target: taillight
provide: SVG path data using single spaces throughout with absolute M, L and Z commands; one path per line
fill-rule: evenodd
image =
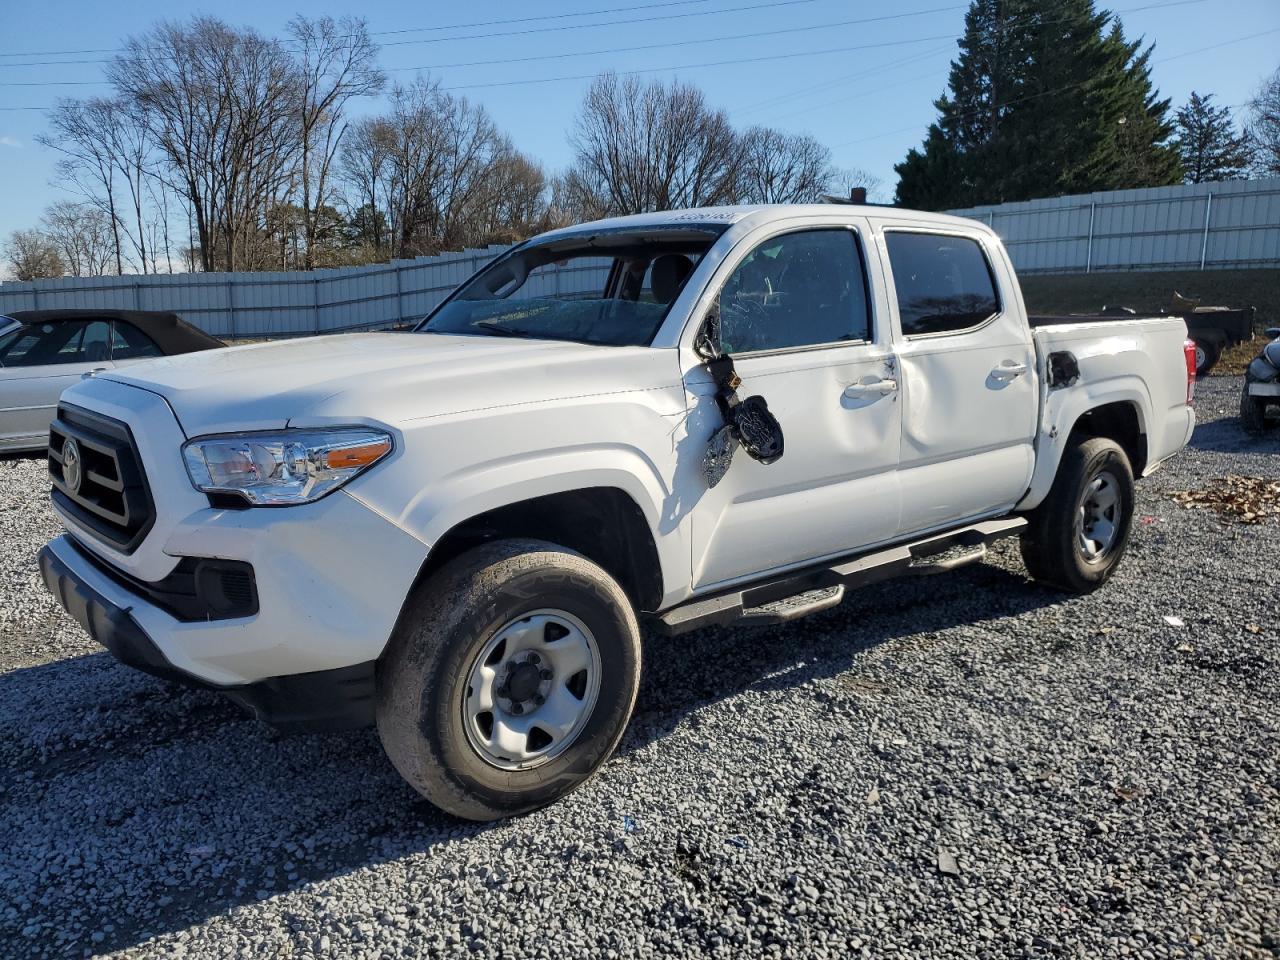
M 1195 341 L 1189 338 L 1184 341 L 1184 353 L 1187 377 L 1186 392 L 1186 404 L 1191 405 L 1194 399 L 1197 365 L 1197 347 Z

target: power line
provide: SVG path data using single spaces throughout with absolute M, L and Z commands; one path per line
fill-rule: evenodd
M 805 57 L 811 57 L 878 48 L 900 46 L 952 38 L 949 34 L 904 40 L 873 43 L 822 49 L 707 62 L 618 71 L 612 71 L 618 75 L 623 76 L 751 63 L 767 62 Z M 592 79 L 598 75 L 594 73 L 541 78 L 464 84 L 441 88 L 448 91 L 541 84 L 571 80 Z
M 589 23 L 571 24 L 478 34 L 389 42 L 381 45 L 385 47 L 517 36 L 601 27 L 683 19 L 782 7 L 812 4 L 818 0 L 769 0 L 765 2 L 710 10 L 627 18 Z M 708 2 L 713 0 L 676 0 L 672 2 L 609 9 L 551 16 L 527 18 L 467 25 L 467 27 L 494 24 L 528 22 L 534 20 L 605 14 L 636 9 L 650 10 L 656 8 Z M 0 67 L 103 64 L 111 61 L 105 59 L 80 60 L 33 61 L 18 63 L 0 63 Z M 125 48 L 72 51 L 48 51 L 40 53 L 0 54 L 0 57 L 70 55 L 96 53 L 127 53 Z M 466 26 L 408 28 L 400 30 L 372 32 L 371 36 L 397 35 L 412 32 L 462 29 Z M 280 42 L 290 43 L 295 42 L 287 39 Z M 170 59 L 163 57 L 142 59 Z
M 1270 35 L 1280 33 L 1280 27 L 1275 29 L 1254 33 L 1187 51 L 1154 61 L 1153 64 L 1162 64 L 1243 42 Z M 1095 82 L 1095 78 L 1089 78 L 1082 81 L 993 105 L 997 108 L 1010 106 L 1081 88 Z M 877 140 L 900 133 L 919 129 L 920 123 L 887 131 L 868 137 L 863 137 L 833 145 L 832 150 Z M 956 116 L 967 116 L 993 109 L 990 107 L 982 107 L 960 112 Z
M 751 112 L 761 107 L 785 101 L 801 95 L 839 85 L 850 80 L 862 78 L 865 74 L 861 71 L 810 86 L 738 109 L 744 112 Z M 1159 2 L 1146 4 L 1142 6 L 1110 11 L 1115 15 L 1134 13 L 1148 10 L 1204 3 L 1208 0 L 1171 0 L 1171 2 Z M 792 113 L 786 119 L 849 100 L 865 92 L 861 91 L 851 97 L 842 97 Z M 951 43 L 900 62 L 902 64 L 919 61 L 950 47 Z M 1031 16 L 1014 19 L 1000 28 L 1002 33 L 1035 19 Z M 1041 27 L 1070 21 L 1064 19 L 1039 22 Z M 925 79 L 923 75 L 916 79 Z
M 873 17 L 841 20 L 807 26 L 785 28 L 723 36 L 587 51 L 574 51 L 565 53 L 536 55 L 527 57 L 509 58 L 407 67 L 389 68 L 396 71 L 437 70 L 486 65 L 517 63 L 584 56 L 606 55 L 709 43 L 768 37 L 901 19 L 960 9 L 961 6 L 952 5 L 911 12 Z
M 749 63 L 766 62 L 879 48 L 901 46 L 952 38 L 951 34 L 905 40 L 887 41 L 815 50 L 810 50 L 690 64 L 676 65 L 620 71 L 613 71 L 622 76 Z M 447 91 L 542 84 L 572 80 L 591 79 L 599 75 L 600 70 L 591 73 L 551 77 L 463 84 L 440 88 Z M 15 83 L 3 82 L 0 86 L 48 86 L 74 83 L 83 84 L 98 84 L 106 81 L 83 81 L 71 82 L 51 81 L 47 82 Z M 411 70 L 430 69 L 426 67 L 401 68 Z
M 841 20 L 812 25 L 687 40 L 670 41 L 642 45 L 519 57 L 402 67 L 387 68 L 391 71 L 398 72 L 441 70 L 467 67 L 530 62 L 588 56 L 609 55 L 674 47 L 693 46 L 701 44 L 761 38 L 855 25 L 862 25 L 903 19 L 962 9 L 962 6 L 952 5 L 896 14 Z M 0 81 L 0 86 L 44 86 L 101 85 L 108 81 Z

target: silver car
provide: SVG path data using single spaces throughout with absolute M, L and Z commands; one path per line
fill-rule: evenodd
M 61 393 L 88 372 L 111 369 L 151 358 L 220 347 L 225 345 L 170 313 L 110 310 L 53 310 L 16 312 L 0 319 L 0 452 L 39 450 L 47 446 L 49 429 Z

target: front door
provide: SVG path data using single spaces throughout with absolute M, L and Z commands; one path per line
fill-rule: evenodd
M 705 491 L 692 509 L 693 584 L 700 590 L 851 551 L 892 537 L 899 526 L 899 496 L 896 474 L 901 426 L 889 325 L 869 294 L 863 247 L 858 229 L 842 226 L 748 238 L 718 293 L 722 349 L 733 356 L 740 381 L 738 397 L 763 396 L 784 434 L 784 456 L 770 465 L 759 463 L 739 449 L 719 485 Z M 706 369 L 694 365 L 685 380 L 695 400 L 695 422 L 708 431 L 720 423 Z

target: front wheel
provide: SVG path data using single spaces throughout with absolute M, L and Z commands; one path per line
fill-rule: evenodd
M 1093 591 L 1109 579 L 1124 554 L 1129 537 L 1135 499 L 1134 480 L 1128 458 L 1118 444 L 1107 438 L 1088 438 L 1069 448 L 1065 453 L 1047 498 L 1032 512 L 1021 540 L 1021 554 L 1032 578 L 1080 595 Z
M 431 803 L 461 818 L 482 821 L 523 813 L 555 801 L 587 780 L 609 758 L 627 726 L 638 688 L 641 658 L 639 628 L 625 592 L 603 569 L 581 556 L 540 540 L 503 540 L 474 548 L 449 562 L 415 589 L 378 668 L 376 718 L 383 747 L 400 774 Z
M 1240 405 L 1240 419 L 1242 427 L 1246 432 L 1254 435 L 1261 434 L 1267 428 L 1266 417 L 1266 401 L 1262 398 L 1250 395 L 1248 381 L 1243 388 Z

